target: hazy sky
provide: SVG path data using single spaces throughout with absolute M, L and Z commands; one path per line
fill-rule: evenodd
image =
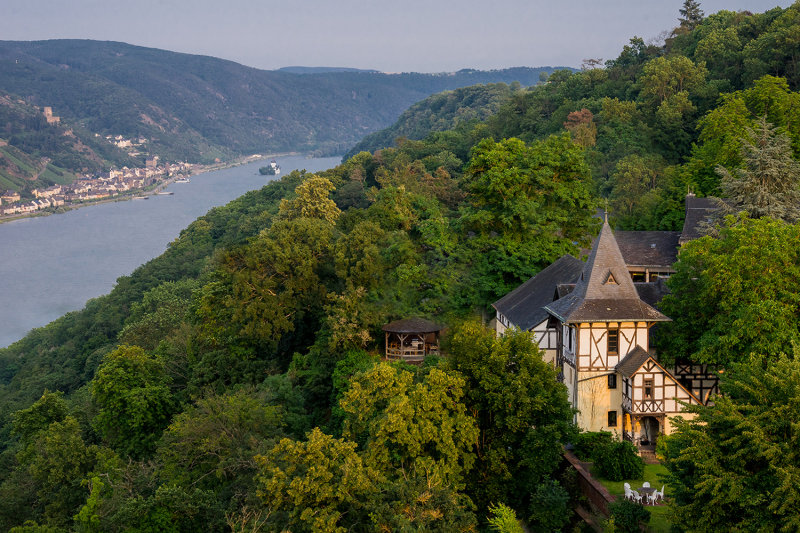
M 410 71 L 427 72 L 453 71 L 463 68 L 491 69 L 518 66 L 580 66 L 583 58 L 613 59 L 633 35 L 652 41 L 677 24 L 680 0 L 281 0 L 2 0 L 0 12 L 0 40 L 34 40 L 60 38 L 79 38 L 122 41 L 132 44 L 224 58 L 254 67 L 272 69 L 291 65 L 372 68 L 388 72 Z M 761 12 L 776 6 L 788 7 L 791 0 L 700 0 L 706 15 L 722 9 Z

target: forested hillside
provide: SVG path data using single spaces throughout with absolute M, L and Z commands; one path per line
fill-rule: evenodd
M 597 231 L 596 209 L 607 201 L 618 228 L 679 228 L 687 187 L 702 195 L 731 191 L 731 177 L 776 176 L 775 183 L 794 179 L 800 145 L 797 41 L 800 3 L 761 14 L 725 12 L 685 16 L 662 47 L 635 39 L 602 68 L 554 72 L 543 86 L 509 91 L 497 111 L 483 120 L 456 121 L 452 130 L 430 132 L 424 139 L 354 156 L 336 168 L 314 175 L 294 172 L 193 222 L 163 255 L 119 280 L 115 289 L 0 352 L 0 529 L 30 524 L 20 531 L 443 531 L 482 531 L 491 516 L 511 512 L 537 531 L 570 530 L 579 520 L 571 513 L 578 489 L 560 468 L 562 445 L 576 438 L 566 391 L 524 332 L 497 339 L 484 325 L 489 304 L 565 253 L 579 254 Z M 737 523 L 754 530 L 779 523 L 796 530 L 798 363 L 791 349 L 800 337 L 796 289 L 798 223 L 789 208 L 783 221 L 751 211 L 747 192 L 738 206 L 752 217 L 729 218 L 717 235 L 689 243 L 677 264 L 668 313 L 677 317 L 667 351 L 724 367 L 721 409 L 698 408 L 698 422 L 684 423 L 662 449 L 675 488 L 673 521 L 683 528 L 712 531 Z M 430 357 L 419 367 L 381 361 L 384 323 L 415 315 L 449 326 L 442 357 Z M 470 90 L 444 95 L 445 108 L 457 109 L 472 96 Z M 702 336 L 698 324 L 716 333 Z
M 122 43 L 79 40 L 56 40 L 29 42 L 0 42 L 0 89 L 39 106 L 51 106 L 56 114 L 95 133 L 149 138 L 149 150 L 163 159 L 210 163 L 217 157 L 243 154 L 296 151 L 340 154 L 366 134 L 389 125 L 411 104 L 431 94 L 477 83 L 503 82 L 530 85 L 538 82 L 540 72 L 550 73 L 552 68 L 516 68 L 497 71 L 466 70 L 444 74 L 383 74 L 374 72 L 315 70 L 302 75 L 291 71 L 263 71 L 220 59 L 138 47 Z
M 70 183 L 74 178 L 76 172 L 95 173 L 109 164 L 134 166 L 135 162 L 129 155 L 103 139 L 99 139 L 81 128 L 62 124 L 49 124 L 40 109 L 19 99 L 0 92 L 0 191 L 9 189 L 22 192 L 56 183 Z
M 392 126 L 366 136 L 343 156 L 344 161 L 362 151 L 373 152 L 380 149 L 395 146 L 397 139 L 421 140 L 431 132 L 448 130 L 471 123 L 473 124 L 484 120 L 496 112 L 502 103 L 507 101 L 513 91 L 521 89 L 518 84 L 511 87 L 504 84 L 488 84 L 462 88 L 433 95 L 415 104 L 405 111 Z

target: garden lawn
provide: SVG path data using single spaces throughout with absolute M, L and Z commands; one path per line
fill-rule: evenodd
M 599 476 L 593 471 L 592 476 L 598 481 L 606 487 L 611 494 L 620 498 L 624 498 L 624 494 L 623 483 L 628 482 L 633 490 L 642 486 L 643 482 L 648 481 L 652 487 L 660 490 L 661 486 L 665 484 L 660 478 L 668 473 L 665 467 L 659 464 L 645 464 L 643 476 L 641 479 L 633 479 L 618 481 L 609 481 Z M 671 527 L 671 523 L 668 519 L 668 507 L 664 505 L 659 505 L 653 506 L 647 505 L 646 508 L 651 514 L 651 518 L 648 524 L 652 531 L 660 533 L 668 533 Z M 669 497 L 669 485 L 666 488 L 666 496 Z

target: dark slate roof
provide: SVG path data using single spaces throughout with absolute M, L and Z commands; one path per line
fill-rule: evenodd
M 691 240 L 702 237 L 704 234 L 700 225 L 705 222 L 709 222 L 715 211 L 719 210 L 718 200 L 711 198 L 699 198 L 691 194 L 686 196 L 685 202 L 685 219 L 679 242 L 683 244 Z
M 546 306 L 545 309 L 561 321 L 567 323 L 595 321 L 668 321 L 667 317 L 641 300 L 631 278 L 610 226 L 605 222 L 594 244 L 581 276 L 572 292 L 566 296 Z M 612 276 L 614 282 L 608 282 Z
M 625 262 L 630 267 L 649 267 L 670 268 L 677 259 L 678 243 L 681 233 L 670 231 L 616 231 L 614 235 Z
M 553 301 L 556 294 L 560 297 L 560 285 L 566 283 L 574 283 L 580 275 L 584 265 L 582 261 L 570 255 L 564 255 L 552 264 L 493 304 L 493 307 L 513 324 L 523 330 L 528 330 L 548 318 L 548 313 L 542 308 Z
M 660 302 L 669 291 L 663 278 L 660 278 L 653 282 L 635 282 L 634 284 L 640 299 L 649 305 L 657 308 Z
M 575 287 L 575 283 L 562 283 L 557 286 L 557 294 L 558 298 L 562 298 L 567 295 L 573 291 Z
M 640 346 L 638 345 L 630 352 L 616 365 L 615 370 L 624 376 L 629 377 L 634 373 L 652 356 Z
M 395 321 L 383 326 L 382 329 L 387 332 L 394 333 L 428 333 L 441 331 L 444 327 L 424 319 L 418 318 L 409 318 Z

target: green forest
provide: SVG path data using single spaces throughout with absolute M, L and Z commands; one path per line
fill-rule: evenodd
M 296 152 L 323 155 L 342 154 L 365 135 L 390 125 L 408 106 L 435 93 L 483 83 L 516 83 L 528 86 L 553 71 L 554 67 L 523 67 L 484 71 L 466 69 L 451 73 L 428 74 L 416 73 L 387 74 L 373 71 L 302 69 L 260 70 L 221 59 L 135 46 L 119 42 L 59 39 L 43 41 L 0 41 L 0 114 L 6 101 L 21 101 L 31 106 L 51 107 L 67 127 L 31 132 L 0 132 L 0 137 L 33 157 L 72 158 L 67 169 L 76 172 L 87 166 L 84 147 L 74 145 L 68 153 L 53 143 L 66 144 L 58 135 L 67 129 L 98 153 L 93 134 L 147 139 L 146 150 L 138 162 L 141 167 L 147 155 L 158 155 L 161 160 L 208 164 L 245 155 Z M 118 154 L 100 153 L 106 165 L 132 165 Z M 22 122 L 16 117 L 2 117 L 19 130 Z M 105 152 L 113 151 L 107 142 Z
M 74 180 L 76 172 L 91 174 L 98 172 L 110 165 L 123 166 L 137 166 L 137 162 L 127 154 L 104 139 L 100 139 L 79 127 L 57 124 L 49 124 L 40 109 L 22 100 L 0 94 L 0 163 L 0 189 L 17 191 L 25 194 L 38 187 L 46 187 L 54 183 L 67 184 Z
M 606 206 L 616 229 L 680 229 L 686 192 L 724 198 L 730 215 L 712 221 L 709 235 L 683 246 L 661 310 L 674 319 L 659 336 L 659 357 L 720 365 L 722 395 L 714 407 L 698 406 L 659 447 L 671 489 L 670 520 L 676 531 L 765 530 L 800 531 L 800 358 L 800 315 L 797 193 L 800 189 L 800 3 L 759 14 L 725 11 L 705 16 L 693 0 L 687 0 L 671 35 L 658 46 L 633 37 L 616 58 L 578 72 L 555 70 L 541 86 L 488 86 L 437 96 L 415 107 L 398 124 L 366 151 L 354 154 L 337 167 L 317 174 L 295 171 L 196 220 L 157 258 L 118 280 L 114 290 L 0 351 L 0 529 L 21 532 L 110 531 L 317 531 L 521 531 L 583 531 L 573 507 L 581 498 L 575 479 L 562 466 L 563 445 L 581 440 L 565 390 L 527 332 L 497 336 L 487 326 L 490 304 L 563 255 L 587 248 L 600 228 L 597 209 Z M 418 366 L 382 360 L 384 323 L 419 316 L 447 326 L 442 356 L 431 356 Z

